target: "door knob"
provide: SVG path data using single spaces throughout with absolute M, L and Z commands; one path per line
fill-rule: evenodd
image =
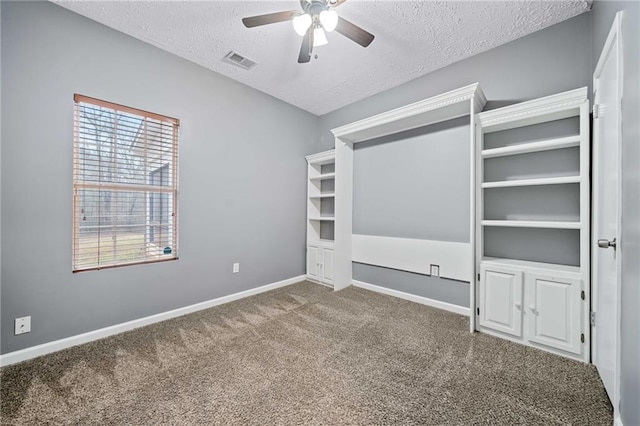
M 606 239 L 599 239 L 597 243 L 600 248 L 607 248 L 611 247 L 615 249 L 617 245 L 616 238 L 612 238 L 614 239 L 610 241 Z

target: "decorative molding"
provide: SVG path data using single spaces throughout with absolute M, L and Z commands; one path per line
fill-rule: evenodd
M 305 157 L 307 161 L 309 164 L 321 162 L 329 160 L 334 160 L 335 156 L 335 149 L 331 149 L 326 151 L 314 154 L 308 155 Z
M 220 305 L 299 282 L 306 279 L 306 275 L 300 275 L 291 278 L 218 298 L 153 315 L 122 323 L 81 334 L 0 355 L 0 366 L 6 366 L 72 347 L 104 338 L 138 328 Z
M 619 413 L 615 413 L 614 422 L 614 426 L 623 426 L 623 423 L 620 416 L 619 417 Z
M 350 140 L 350 136 L 358 132 L 376 127 L 381 127 L 388 124 L 453 105 L 472 100 L 476 109 L 481 110 L 486 103 L 486 98 L 479 86 L 479 82 L 470 85 L 389 111 L 333 129 L 332 130 L 335 137 L 341 139 Z M 454 117 L 448 117 L 445 119 L 456 118 Z M 467 113 L 470 114 L 470 107 Z M 399 131 L 408 130 L 407 128 Z
M 587 86 L 581 88 L 545 97 L 512 105 L 497 109 L 479 113 L 477 117 L 479 125 L 484 128 L 537 116 L 558 112 L 580 107 L 582 103 L 587 102 Z M 579 111 L 572 115 L 579 115 Z
M 352 280 L 353 285 L 360 288 L 402 299 L 440 309 L 466 316 L 470 316 L 470 310 L 469 308 L 440 301 L 388 288 L 356 280 Z

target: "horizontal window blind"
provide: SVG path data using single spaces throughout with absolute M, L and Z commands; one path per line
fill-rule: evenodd
M 79 271 L 176 259 L 178 255 L 177 246 L 177 149 L 179 120 L 172 118 L 75 94 L 73 179 L 74 193 L 73 220 L 73 271 Z

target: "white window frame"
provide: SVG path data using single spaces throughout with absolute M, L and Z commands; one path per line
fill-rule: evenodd
M 78 272 L 169 261 L 178 259 L 178 136 L 180 123 L 178 119 L 134 108 L 74 93 L 74 135 L 73 150 L 74 154 L 73 167 L 73 202 L 72 269 L 74 273 Z M 80 175 L 80 169 L 76 161 L 79 157 L 79 107 L 81 103 L 115 110 L 121 112 L 137 115 L 146 119 L 157 120 L 171 124 L 173 136 L 170 161 L 160 166 L 157 170 L 171 163 L 172 172 L 169 185 L 158 187 L 151 185 L 150 176 L 147 176 L 147 184 L 136 184 L 81 180 Z M 146 193 L 145 206 L 146 217 L 145 224 L 145 247 L 149 241 L 149 229 L 155 225 L 150 223 L 149 214 L 151 194 L 169 194 L 171 198 L 171 222 L 169 231 L 169 238 L 172 242 L 171 253 L 161 253 L 156 256 L 150 255 L 142 260 L 125 261 L 113 263 L 100 264 L 99 256 L 96 265 L 80 265 L 76 257 L 80 249 L 79 242 L 80 221 L 78 216 L 79 196 L 78 191 L 84 189 L 91 189 L 113 191 L 140 191 Z

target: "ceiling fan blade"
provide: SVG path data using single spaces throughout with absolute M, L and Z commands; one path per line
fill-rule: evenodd
M 343 18 L 339 17 L 337 26 L 335 30 L 336 31 L 348 38 L 364 47 L 366 47 L 370 45 L 374 38 L 374 35 L 366 31 L 358 26 Z
M 312 25 L 308 30 L 303 39 L 301 47 L 299 54 L 298 63 L 308 63 L 310 60 L 313 47 L 313 41 L 314 29 Z
M 246 28 L 250 28 L 270 24 L 292 20 L 300 12 L 291 10 L 292 11 L 285 11 L 261 15 L 243 18 L 242 21 Z

